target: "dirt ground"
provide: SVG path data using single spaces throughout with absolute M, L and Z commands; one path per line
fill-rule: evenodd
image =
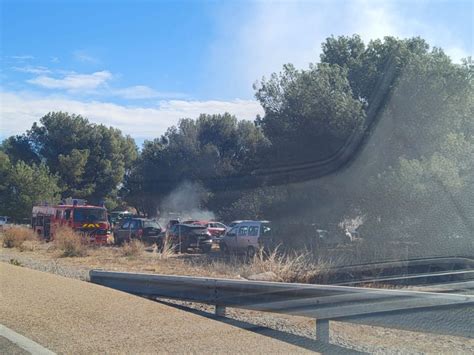
M 177 275 L 200 276 L 238 278 L 241 276 L 233 272 L 231 268 L 222 269 L 222 270 L 211 267 L 222 258 L 217 248 L 214 249 L 208 254 L 191 253 L 187 254 L 173 254 L 164 257 L 152 247 L 146 247 L 143 252 L 132 256 L 124 256 L 122 247 L 111 246 L 95 247 L 89 247 L 87 251 L 87 256 L 75 257 L 61 257 L 61 251 L 56 249 L 52 243 L 39 243 L 34 243 L 34 250 L 25 250 L 20 252 L 18 249 L 8 248 L 1 248 L 0 250 L 3 255 L 2 259 L 9 261 L 16 258 L 20 263 L 22 259 L 27 259 L 36 260 L 45 263 L 51 263 L 58 267 L 68 267 L 83 268 L 88 270 L 93 269 L 104 269 L 112 271 L 129 271 Z

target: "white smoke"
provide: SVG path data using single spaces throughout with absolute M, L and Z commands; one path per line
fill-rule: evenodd
M 215 220 L 215 214 L 211 211 L 204 209 L 203 205 L 207 200 L 209 196 L 209 192 L 201 185 L 197 183 L 187 182 L 183 182 L 163 200 L 160 206 L 160 220 L 174 219 L 179 217 L 181 221 L 189 219 L 198 220 Z

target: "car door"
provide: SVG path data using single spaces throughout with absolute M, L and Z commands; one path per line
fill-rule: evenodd
M 123 223 L 117 228 L 114 234 L 114 239 L 115 237 L 116 242 L 125 240 L 126 234 L 125 236 L 126 232 L 128 235 L 128 230 L 130 223 L 130 221 L 126 221 Z
M 259 225 L 250 225 L 248 231 L 248 241 L 249 245 L 253 246 L 256 248 L 258 248 L 259 247 L 258 240 L 259 235 L 260 227 Z
M 131 239 L 136 237 L 136 233 L 138 229 L 138 225 L 139 221 L 135 220 L 130 220 L 130 222 L 127 229 L 125 231 L 125 240 L 130 241 Z
M 241 225 L 238 230 L 237 237 L 236 246 L 237 244 L 237 249 L 241 250 L 245 250 L 250 245 L 249 241 L 248 232 L 249 226 L 247 225 Z
M 152 243 L 156 242 L 158 239 L 159 234 L 161 233 L 161 226 L 155 221 L 142 221 L 143 235 L 143 240 L 147 242 Z
M 167 232 L 167 237 L 170 242 L 174 244 L 177 243 L 178 228 L 179 226 L 180 225 L 176 224 L 172 226 L 171 227 Z
M 224 238 L 225 245 L 226 244 L 229 248 L 230 249 L 236 249 L 237 247 L 237 242 L 238 227 L 233 227 L 235 228 L 231 228 L 226 234 Z

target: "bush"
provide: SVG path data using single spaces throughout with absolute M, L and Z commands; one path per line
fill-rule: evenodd
M 84 240 L 78 233 L 74 232 L 71 228 L 67 227 L 60 227 L 55 231 L 54 238 L 54 243 L 58 249 L 62 251 L 62 257 L 81 257 L 87 255 L 87 247 Z
M 9 262 L 11 265 L 18 266 L 23 266 L 21 262 L 18 260 L 13 258 L 12 259 L 11 258 Z
M 37 237 L 34 232 L 34 231 L 28 228 L 22 227 L 14 227 L 7 229 L 3 232 L 3 242 L 2 244 L 4 248 L 21 248 L 23 244 L 27 241 L 33 241 L 37 239 Z
M 134 239 L 130 242 L 124 244 L 122 248 L 122 256 L 129 257 L 137 257 L 143 254 L 144 250 L 144 246 L 142 242 L 136 239 Z
M 28 251 L 33 252 L 31 251 L 35 251 L 38 242 L 33 240 L 25 240 L 18 248 L 20 252 Z

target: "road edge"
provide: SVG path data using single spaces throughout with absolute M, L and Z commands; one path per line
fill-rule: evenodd
M 55 355 L 57 354 L 30 339 L 20 334 L 1 324 L 0 325 L 0 336 L 4 337 L 26 351 L 32 354 L 45 355 Z

